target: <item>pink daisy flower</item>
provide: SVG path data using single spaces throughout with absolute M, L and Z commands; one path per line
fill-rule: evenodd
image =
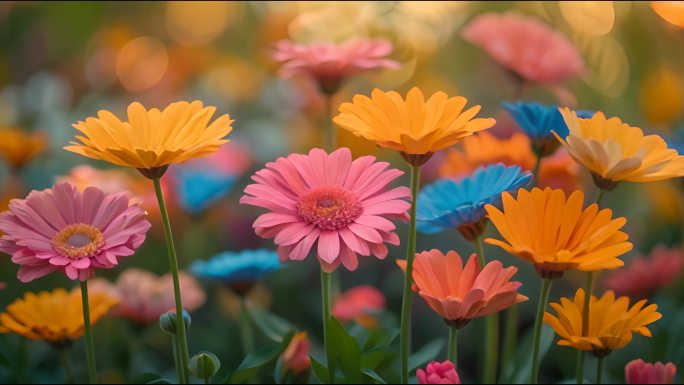
M 131 196 L 127 193 L 105 194 L 99 188 L 91 187 L 81 192 L 73 185 L 68 183 L 58 183 L 51 189 L 32 191 L 25 200 L 11 200 L 8 210 L 0 214 L 0 229 L 4 234 L 0 240 L 0 250 L 12 255 L 12 261 L 21 266 L 17 277 L 23 282 L 28 282 L 57 271 L 63 271 L 70 279 L 88 280 L 93 274 L 93 270 L 99 268 L 112 268 L 118 264 L 119 258 L 132 255 L 143 242 L 151 225 L 146 219 L 146 212 L 136 204 L 130 204 Z
M 340 44 L 328 43 L 299 44 L 286 40 L 279 42 L 276 47 L 276 51 L 273 55 L 274 60 L 281 62 L 280 75 L 286 79 L 298 75 L 305 75 L 316 81 L 324 92 L 334 93 L 345 79 L 365 71 L 384 68 L 395 69 L 399 68 L 399 63 L 385 58 L 394 50 L 391 43 L 382 39 L 353 39 Z
M 411 196 L 408 187 L 387 188 L 388 184 L 404 173 L 395 169 L 388 169 L 389 163 L 377 162 L 373 156 L 366 156 L 353 160 L 349 148 L 341 148 L 329 154 L 319 148 L 311 150 L 308 155 L 293 154 L 269 163 L 252 177 L 256 183 L 246 187 L 241 203 L 261 207 L 272 211 L 258 217 L 253 225 L 257 235 L 264 238 L 274 238 L 281 260 L 304 260 L 317 242 L 317 256 L 324 270 L 329 272 L 334 270 L 341 264 L 353 272 L 358 266 L 358 254 L 365 256 L 373 255 L 383 260 L 389 252 L 385 243 L 399 245 L 399 238 L 395 232 L 395 226 L 388 218 L 406 218 Z
M 660 289 L 674 282 L 681 274 L 684 263 L 684 254 L 679 247 L 668 249 L 663 246 L 657 246 L 648 257 L 637 257 L 628 261 L 625 268 L 612 272 L 606 276 L 604 283 L 605 288 L 613 291 L 619 296 L 627 296 L 634 299 L 641 299 L 649 297 Z
M 513 12 L 503 13 L 486 13 L 476 17 L 462 30 L 462 37 L 467 41 L 485 50 L 493 60 L 527 81 L 543 84 L 554 84 L 580 75 L 584 68 L 584 62 L 578 50 L 566 37 L 550 28 L 540 20 Z

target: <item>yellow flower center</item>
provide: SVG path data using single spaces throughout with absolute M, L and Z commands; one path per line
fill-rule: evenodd
M 78 259 L 86 257 L 94 257 L 98 250 L 104 242 L 104 237 L 100 230 L 93 226 L 81 223 L 77 223 L 65 227 L 54 236 L 51 241 L 54 249 L 59 255 L 72 259 Z

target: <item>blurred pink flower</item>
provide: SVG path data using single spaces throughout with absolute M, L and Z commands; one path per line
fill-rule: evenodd
M 255 183 L 247 186 L 239 203 L 265 208 L 270 211 L 258 217 L 253 224 L 256 234 L 263 238 L 274 238 L 281 261 L 305 259 L 317 242 L 317 256 L 323 269 L 328 272 L 333 271 L 341 264 L 351 272 L 358 268 L 358 255 L 366 256 L 373 255 L 383 260 L 389 252 L 386 244 L 399 245 L 399 239 L 395 225 L 388 219 L 405 218 L 410 207 L 411 191 L 406 187 L 389 188 L 389 184 L 404 173 L 400 170 L 389 168 L 389 163 L 376 161 L 376 157 L 366 156 L 353 160 L 349 148 L 341 148 L 329 154 L 320 149 L 312 149 L 308 155 L 292 154 L 269 163 L 252 177 Z
M 662 364 L 660 361 L 655 364 L 646 363 L 641 359 L 630 361 L 625 367 L 625 376 L 627 384 L 673 384 L 677 369 L 673 363 Z
M 8 285 L 4 282 L 0 282 L 0 290 L 2 290 L 6 288 L 7 286 Z
M 399 63 L 385 58 L 393 51 L 392 43 L 382 39 L 353 39 L 340 44 L 328 43 L 299 44 L 286 40 L 279 42 L 276 47 L 276 51 L 273 55 L 274 60 L 281 62 L 280 75 L 285 78 L 297 75 L 305 75 L 317 82 L 322 90 L 327 93 L 335 93 L 343 81 L 364 71 L 384 68 L 395 69 L 399 68 Z
M 451 361 L 445 361 L 441 363 L 432 360 L 427 366 L 425 370 L 419 368 L 416 373 L 419 384 L 461 384 L 461 382 L 454 365 Z
M 291 371 L 296 377 L 302 377 L 307 374 L 311 366 L 311 363 L 309 355 L 310 347 L 310 343 L 306 332 L 299 332 L 293 336 L 286 350 L 282 353 L 283 369 L 284 374 Z
M 385 296 L 381 291 L 370 285 L 365 285 L 352 288 L 341 294 L 335 299 L 332 311 L 333 316 L 342 322 L 356 321 L 358 324 L 368 328 L 373 328 L 377 326 L 377 321 L 373 313 L 379 312 L 385 308 L 386 302 Z
M 143 242 L 151 225 L 147 220 L 146 212 L 138 205 L 130 204 L 130 195 L 126 193 L 106 194 L 96 187 L 90 187 L 81 192 L 73 185 L 68 183 L 58 183 L 51 189 L 32 191 L 25 200 L 15 199 L 10 202 L 8 210 L 0 214 L 0 231 L 5 232 L 0 241 L 0 251 L 13 255 L 11 261 L 21 266 L 17 277 L 23 282 L 28 282 L 56 271 L 62 271 L 71 280 L 86 280 L 91 278 L 95 269 L 108 269 L 117 266 L 121 257 L 131 256 Z
M 173 291 L 173 282 L 170 274 L 159 276 L 144 270 L 131 268 L 121 273 L 114 285 L 107 281 L 99 278 L 91 281 L 91 291 L 104 292 L 119 300 L 119 306 L 113 310 L 113 314 L 143 324 L 157 322 L 160 316 L 171 309 L 175 309 L 175 301 Z M 196 280 L 188 274 L 180 272 L 180 285 L 183 295 L 183 308 L 190 313 L 200 307 L 206 300 L 205 292 Z
M 500 13 L 485 13 L 474 18 L 462 31 L 462 36 L 465 40 L 482 48 L 498 63 L 527 81 L 543 84 L 554 84 L 580 75 L 584 68 L 584 62 L 578 50 L 568 39 L 558 32 L 554 31 L 541 21 L 535 18 L 522 15 L 515 12 Z
M 647 298 L 659 289 L 666 286 L 671 283 L 679 277 L 684 263 L 684 254 L 679 247 L 668 249 L 662 246 L 654 248 L 649 257 L 637 257 L 627 262 L 626 267 L 622 269 L 612 272 L 605 278 L 604 283 L 605 289 L 612 290 L 619 296 L 628 296 L 634 299 L 640 299 Z

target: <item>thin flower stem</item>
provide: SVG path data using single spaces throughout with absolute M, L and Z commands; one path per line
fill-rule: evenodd
M 505 336 L 503 344 L 501 365 L 500 370 L 502 371 L 506 371 L 516 352 L 518 328 L 519 316 L 519 308 L 517 304 L 512 306 L 507 310 L 506 315 Z
M 543 158 L 543 156 L 539 154 L 536 154 L 536 160 L 535 165 L 533 171 L 533 175 L 532 186 L 537 187 L 538 187 L 539 179 L 539 175 Z
M 484 354 L 483 377 L 483 383 L 488 384 L 495 383 L 497 376 L 498 361 L 499 327 L 499 314 L 492 314 L 486 318 L 486 338 Z M 478 235 L 473 241 L 481 270 L 486 264 L 483 243 L 483 235 Z
M 326 93 L 324 96 L 324 104 L 325 136 L 325 148 L 328 153 L 334 151 L 337 147 L 337 135 L 336 128 L 332 121 L 332 105 L 334 94 L 330 94 Z
M 332 351 L 332 347 L 329 343 L 329 332 L 328 323 L 331 318 L 331 274 L 321 269 L 322 304 L 323 308 L 323 321 L 324 349 L 326 354 L 330 383 L 335 384 L 335 379 L 334 375 L 335 371 L 334 362 Z
M 254 351 L 254 334 L 252 325 L 252 321 L 250 316 L 246 298 L 241 297 L 241 334 L 242 340 L 243 352 L 246 356 L 250 354 Z
M 182 363 L 180 355 L 180 351 L 178 347 L 178 341 L 177 336 L 173 335 L 172 338 L 172 344 L 174 359 L 174 363 L 176 367 L 176 371 L 178 379 L 179 383 L 180 382 L 183 376 L 182 367 Z
M 179 277 L 179 270 L 177 257 L 168 213 L 162 191 L 160 178 L 155 178 L 153 181 L 156 195 L 162 219 L 168 255 L 173 281 L 175 301 L 177 338 L 182 367 L 179 373 L 183 373 L 179 381 L 186 384 L 189 380 L 189 376 L 187 367 L 189 359 L 188 348 L 185 325 L 183 317 L 183 310 Z
M 548 279 L 543 279 L 540 299 L 535 322 L 534 331 L 533 353 L 532 360 L 532 368 L 530 380 L 530 384 L 538 384 L 539 366 L 540 362 L 539 355 L 541 338 L 542 324 L 543 316 L 548 302 L 552 284 L 552 280 Z
M 582 319 L 582 336 L 587 336 L 589 323 L 590 309 L 590 302 L 593 291 L 593 272 L 588 272 L 587 275 L 585 290 L 585 298 L 583 306 Z M 577 362 L 576 380 L 577 384 L 583 384 L 584 376 L 584 366 L 586 353 L 583 351 L 578 351 Z
M 410 210 L 410 218 L 406 260 L 407 260 L 403 291 L 401 315 L 400 349 L 401 351 L 401 363 L 402 367 L 401 378 L 402 384 L 408 384 L 409 378 L 409 371 L 408 364 L 410 352 L 411 324 L 412 290 L 413 279 L 412 275 L 414 258 L 416 253 L 416 212 L 418 192 L 420 183 L 420 166 L 411 166 L 411 180 L 412 204 Z
M 457 363 L 458 351 L 458 338 L 459 330 L 455 327 L 449 327 L 449 331 L 448 354 L 448 360 L 452 362 L 456 368 L 458 367 Z
M 597 370 L 596 379 L 596 384 L 600 384 L 599 385 L 602 383 L 602 377 L 605 357 L 602 357 L 598 358 Z
M 66 382 L 70 384 L 75 384 L 74 380 L 73 373 L 69 357 L 67 348 L 58 348 L 59 358 L 64 371 Z
M 599 188 L 595 202 L 597 205 L 600 204 L 605 193 L 605 190 L 601 188 Z
M 93 384 L 97 384 L 97 376 L 95 360 L 95 356 L 89 307 L 88 286 L 87 281 L 81 281 L 80 284 L 82 301 L 84 324 L 84 329 L 86 341 L 86 352 L 89 383 Z

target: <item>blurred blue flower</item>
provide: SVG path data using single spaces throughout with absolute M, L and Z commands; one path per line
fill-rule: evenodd
M 518 166 L 508 167 L 501 163 L 479 168 L 470 176 L 457 181 L 450 179 L 443 179 L 426 186 L 419 194 L 416 219 L 418 230 L 424 233 L 431 234 L 446 230 L 479 223 L 486 215 L 484 207 L 488 204 L 499 204 L 503 192 L 512 192 L 524 186 L 531 180 L 532 176 L 531 172 L 525 172 Z
M 264 249 L 258 249 L 256 250 L 246 250 L 238 252 L 225 252 L 218 254 L 206 261 L 195 261 L 189 268 L 190 272 L 199 277 L 219 280 L 226 285 L 255 282 L 260 280 L 278 270 L 281 266 L 278 255 L 275 251 Z
M 595 113 L 595 111 L 587 110 L 575 110 L 575 112 L 578 118 L 587 119 L 588 119 L 592 118 Z
M 210 169 L 204 170 L 200 170 L 193 168 L 179 168 L 174 172 L 176 190 L 178 202 L 182 209 L 191 214 L 197 214 L 206 210 L 213 205 L 229 194 L 238 179 L 238 175 L 226 175 Z
M 555 139 L 552 133 L 553 130 L 560 136 L 564 138 L 568 135 L 568 128 L 556 105 L 544 105 L 534 102 L 524 102 L 520 101 L 515 103 L 503 102 L 502 105 L 510 114 L 514 119 L 520 128 L 533 140 Z M 578 111 L 578 116 L 581 117 Z

